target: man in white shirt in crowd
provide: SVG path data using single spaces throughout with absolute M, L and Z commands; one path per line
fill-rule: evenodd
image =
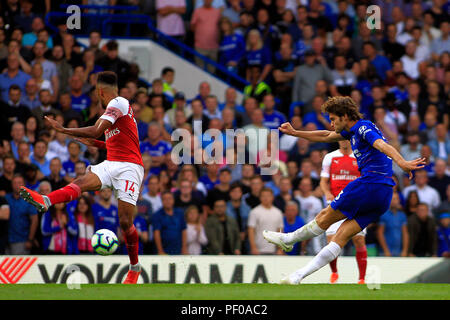
M 441 201 L 439 194 L 436 189 L 428 185 L 428 178 L 427 171 L 423 169 L 416 171 L 414 180 L 415 184 L 407 187 L 403 191 L 404 199 L 408 199 L 408 194 L 413 190 L 417 192 L 420 202 L 426 203 L 430 209 L 430 214 L 431 216 L 431 211 L 439 206 Z
M 323 206 L 321 201 L 317 197 L 313 196 L 313 186 L 312 181 L 310 177 L 303 177 L 300 182 L 299 186 L 300 192 L 295 198 L 300 202 L 300 215 L 305 222 L 308 223 L 313 220 L 318 213 L 322 210 Z M 311 255 L 316 255 L 320 251 L 322 247 L 326 245 L 326 239 L 325 233 L 320 236 L 304 242 L 308 244 L 306 244 L 306 254 Z M 302 245 L 302 249 L 304 248 Z
M 269 230 L 278 232 L 284 228 L 283 215 L 281 211 L 273 205 L 274 198 L 273 191 L 268 188 L 262 188 L 260 195 L 261 204 L 252 209 L 249 214 L 248 225 L 248 237 L 250 245 L 251 255 L 268 254 L 282 254 L 282 250 L 275 245 L 268 242 L 263 238 L 263 230 Z

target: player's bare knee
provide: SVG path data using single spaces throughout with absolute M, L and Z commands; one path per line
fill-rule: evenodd
M 361 248 L 365 246 L 365 237 L 360 235 L 359 235 L 352 237 L 352 240 L 355 246 L 355 248 Z
M 331 207 L 327 207 L 327 208 L 322 209 L 317 215 L 315 218 L 317 224 L 321 229 L 325 230 L 329 228 L 332 223 L 334 223 L 331 218 L 332 211 Z
M 123 231 L 127 231 L 133 224 L 130 218 L 126 216 L 119 216 L 119 222 L 120 226 Z

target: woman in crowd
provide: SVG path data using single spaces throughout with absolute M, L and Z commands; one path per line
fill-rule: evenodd
M 205 246 L 208 242 L 204 228 L 204 227 L 200 222 L 200 217 L 198 209 L 196 205 L 192 205 L 187 207 L 185 211 L 185 218 L 187 225 L 187 239 L 188 255 L 200 255 L 202 252 L 202 246 Z
M 43 239 L 42 238 L 43 249 L 46 254 L 74 254 L 78 253 L 77 239 L 78 231 L 78 226 L 77 222 L 72 214 L 67 212 L 64 203 L 53 205 L 43 216 L 41 222 L 41 228 Z
M 94 252 L 91 244 L 91 239 L 94 233 L 95 228 L 94 223 L 94 218 L 92 212 L 90 198 L 84 195 L 80 197 L 76 206 L 74 215 L 78 225 L 78 249 L 80 254 L 88 254 Z

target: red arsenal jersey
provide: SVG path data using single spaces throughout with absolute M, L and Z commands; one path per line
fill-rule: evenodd
M 137 164 L 143 166 L 138 135 L 137 123 L 135 121 L 133 112 L 128 100 L 122 97 L 117 97 L 110 101 L 104 113 L 100 118 L 110 121 L 113 125 L 105 131 L 106 146 L 107 152 L 107 160 L 111 161 L 128 162 Z
M 360 174 L 355 156 L 351 153 L 350 155 L 344 155 L 339 149 L 326 155 L 323 160 L 322 166 L 321 177 L 329 178 L 330 186 L 331 193 L 336 197 L 346 186 L 350 182 L 358 178 Z

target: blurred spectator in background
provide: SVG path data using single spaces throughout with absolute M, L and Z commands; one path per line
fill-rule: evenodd
M 413 190 L 417 192 L 421 203 L 426 203 L 431 210 L 437 208 L 440 204 L 440 198 L 439 194 L 436 189 L 428 185 L 429 178 L 428 180 L 427 170 L 422 169 L 415 171 L 415 175 L 414 180 L 415 184 L 407 187 L 403 190 L 403 194 L 406 199 L 408 198 L 409 192 L 413 191 Z
M 274 198 L 272 189 L 267 188 L 263 188 L 260 193 L 260 202 L 261 204 L 255 207 L 250 211 L 248 221 L 248 235 L 251 253 L 252 255 L 265 254 L 282 254 L 282 251 L 274 245 L 265 241 L 262 235 L 263 231 L 266 230 L 278 232 L 284 229 L 283 220 L 283 214 L 279 209 L 273 206 L 273 202 Z
M 43 71 L 43 76 L 42 74 L 43 79 L 48 80 L 51 84 L 53 90 L 53 94 L 56 98 L 60 89 L 59 79 L 58 77 L 56 65 L 45 57 L 45 53 L 46 53 L 48 49 L 46 45 L 43 41 L 37 40 L 33 46 L 33 52 L 35 56 L 34 60 L 32 62 L 32 66 L 37 63 L 41 64 Z
M 12 193 L 6 194 L 6 199 L 8 203 L 10 211 L 8 223 L 8 247 L 6 253 L 12 255 L 23 255 L 30 254 L 32 248 L 41 246 L 36 240 L 35 236 L 39 223 L 37 212 L 35 208 L 26 202 L 19 196 L 20 187 L 25 185 L 25 181 L 23 177 L 19 175 L 15 175 L 12 180 Z
M 162 208 L 162 204 L 160 194 L 160 183 L 158 175 L 150 175 L 147 182 L 148 182 L 148 192 L 143 195 L 143 198 L 151 203 L 152 209 L 153 214 Z
M 224 66 L 230 71 L 236 73 L 238 72 L 238 67 L 244 55 L 245 51 L 245 40 L 243 36 L 235 32 L 233 28 L 232 22 L 229 18 L 222 16 L 222 17 L 219 23 L 220 28 L 221 36 L 219 51 L 219 57 L 218 62 Z
M 151 174 L 158 174 L 165 167 L 165 163 L 171 150 L 171 145 L 167 142 L 162 139 L 161 126 L 158 122 L 152 121 L 148 127 L 148 140 L 140 144 L 141 153 L 146 153 L 150 155 L 152 160 Z
M 35 108 L 31 110 L 31 114 L 35 116 L 38 120 L 38 125 L 40 131 L 44 128 L 44 116 L 48 114 L 58 115 L 62 115 L 61 111 L 53 107 L 51 102 L 52 96 L 49 90 L 47 89 L 41 89 L 39 92 L 39 96 L 40 106 Z
M 219 38 L 219 22 L 221 13 L 220 9 L 214 8 L 212 5 L 213 0 L 204 0 L 203 6 L 195 9 L 192 15 L 190 23 L 191 29 L 194 33 L 195 42 L 194 46 L 196 51 L 201 54 L 214 61 L 218 60 L 217 59 L 219 44 L 218 42 Z M 199 67 L 204 68 L 203 61 L 196 56 L 196 62 Z M 213 73 L 215 68 L 209 65 L 208 70 Z
M 436 139 L 433 139 L 430 141 L 428 143 L 435 158 L 447 159 L 450 154 L 450 136 L 446 127 L 444 123 L 440 123 L 436 125 L 435 129 L 436 135 Z
M 0 177 L 0 197 L 3 197 L 7 194 L 12 192 L 13 191 L 12 186 L 12 180 L 14 176 L 16 165 L 14 157 L 9 155 L 6 155 L 3 159 L 3 173 Z
M 109 40 L 106 45 L 106 55 L 99 59 L 97 63 L 101 67 L 106 71 L 112 71 L 116 73 L 118 77 L 118 85 L 122 88 L 127 80 L 130 66 L 128 62 L 119 57 L 119 47 L 118 43 L 114 40 Z
M 425 257 L 436 256 L 437 252 L 437 233 L 436 231 L 437 227 L 434 218 L 430 217 L 429 206 L 425 203 L 420 203 L 415 214 L 411 215 L 408 219 L 408 226 L 409 238 L 410 238 L 408 254 L 412 257 Z
M 417 207 L 420 202 L 418 194 L 419 193 L 415 190 L 411 190 L 408 194 L 408 196 L 407 197 L 403 197 L 406 199 L 405 204 L 405 212 L 408 217 L 416 213 L 417 209 Z
M 86 160 L 82 159 L 81 154 L 81 147 L 79 143 L 73 140 L 72 140 L 68 143 L 68 147 L 69 159 L 63 162 L 62 164 L 65 175 L 65 180 L 69 182 L 73 180 L 76 176 L 75 170 L 75 166 L 78 161 L 84 161 L 87 167 L 89 164 Z
M 450 213 L 446 212 L 448 213 L 442 213 L 439 217 L 439 227 L 437 232 L 438 234 L 438 256 L 441 257 L 445 257 L 449 258 L 450 256 Z
M 18 86 L 22 92 L 25 91 L 25 86 L 27 82 L 31 77 L 26 73 L 19 69 L 20 66 L 19 61 L 19 56 L 16 52 L 8 55 L 7 60 L 7 66 L 5 71 L 1 70 L 0 79 L 0 97 L 3 102 L 8 102 L 9 88 L 14 84 Z
M 5 136 L 8 137 L 13 124 L 18 121 L 24 124 L 30 115 L 30 110 L 25 105 L 21 104 L 21 90 L 18 85 L 12 84 L 8 90 L 9 94 L 9 100 L 7 100 L 7 103 L 1 103 L 0 101 L 0 106 L 2 110 L 3 119 L 1 122 L 2 126 L 5 126 L 1 130 Z
M 27 119 L 25 123 L 25 140 L 30 143 L 34 145 L 38 138 L 38 121 L 35 116 L 30 115 Z M 42 141 L 46 142 L 45 140 Z
M 35 79 L 31 78 L 26 83 L 25 87 L 25 91 L 21 96 L 21 104 L 25 106 L 30 110 L 40 106 L 40 102 L 38 96 L 38 90 L 39 92 L 38 86 Z
M 159 211 L 155 212 L 152 218 L 152 222 L 154 235 L 154 240 L 157 250 L 157 254 L 162 255 L 168 254 L 172 255 L 187 254 L 187 247 L 186 224 L 182 210 L 174 207 L 174 195 L 170 192 L 166 191 L 161 194 L 162 207 Z
M 81 254 L 89 254 L 93 253 L 93 249 L 91 243 L 91 239 L 94 233 L 95 227 L 95 220 L 92 211 L 91 199 L 87 195 L 82 195 L 78 200 L 75 206 L 74 215 L 76 221 L 78 225 L 78 252 Z
M 43 175 L 46 176 L 50 175 L 50 161 L 47 157 L 47 143 L 43 140 L 38 140 L 34 145 L 34 150 L 32 156 L 30 157 L 31 163 L 35 164 Z
M 312 179 L 309 177 L 303 177 L 300 181 L 299 186 L 299 190 L 295 196 L 298 201 L 299 201 L 301 210 L 299 213 L 305 223 L 308 223 L 314 219 L 317 214 L 321 211 L 323 206 L 321 201 L 313 195 L 313 188 Z M 317 237 L 306 242 L 304 246 L 307 255 L 314 255 L 318 253 L 321 249 L 324 244 L 325 236 L 321 237 Z M 301 253 L 305 255 L 305 252 Z
M 245 78 L 255 86 L 255 84 L 266 81 L 272 69 L 272 57 L 271 53 L 270 48 L 265 45 L 264 41 L 260 32 L 258 29 L 251 29 L 248 33 L 246 37 L 246 51 L 243 63 L 245 67 Z M 258 67 L 259 72 L 257 75 L 254 67 Z M 251 74 L 254 72 L 256 74 Z
M 387 256 L 400 256 L 404 257 L 408 256 L 409 242 L 409 236 L 407 226 L 407 218 L 401 207 L 400 200 L 398 193 L 394 193 L 389 210 L 381 216 L 377 230 L 377 236 L 382 252 L 380 250 L 380 255 Z
M 206 212 L 204 212 L 205 199 L 200 191 L 194 190 L 192 185 L 190 181 L 185 179 L 179 181 L 178 186 L 178 190 L 174 192 L 174 197 L 175 201 L 174 206 L 185 211 L 188 206 L 194 205 L 197 207 L 199 212 L 204 219 L 206 219 Z
M 437 159 L 435 162 L 434 169 L 432 173 L 432 175 L 429 179 L 429 185 L 437 190 L 442 201 L 447 198 L 446 197 L 446 190 L 448 185 L 450 185 L 450 177 L 446 171 L 447 164 L 446 163 L 443 159 Z
M 167 35 L 172 37 L 179 41 L 183 42 L 185 34 L 185 28 L 182 16 L 186 13 L 186 0 L 156 0 L 157 20 L 157 28 L 162 32 Z
M 299 215 L 299 207 L 297 202 L 290 200 L 286 202 L 283 219 L 284 227 L 283 232 L 285 233 L 292 232 L 305 225 L 304 221 Z M 301 255 L 301 250 L 302 242 L 297 242 L 293 247 L 292 251 L 285 253 L 288 255 Z
M 185 209 L 185 217 L 187 229 L 186 230 L 186 234 L 187 250 L 189 255 L 198 255 L 202 254 L 202 248 L 208 244 L 208 239 L 206 235 L 204 226 L 200 221 L 200 217 L 199 212 L 197 207 L 193 205 L 190 206 Z
M 112 231 L 117 234 L 119 233 L 119 223 L 118 210 L 117 206 L 112 204 L 112 190 L 109 188 L 104 188 L 98 193 L 98 197 L 96 202 L 92 204 L 92 214 L 94 218 L 95 226 L 95 231 L 102 229 L 107 229 Z
M 316 53 L 312 50 L 307 50 L 305 53 L 305 63 L 297 68 L 296 74 L 294 80 L 294 84 L 292 92 L 292 101 L 301 101 L 306 105 L 305 112 L 311 111 L 312 107 L 310 105 L 315 93 L 315 86 L 318 80 L 324 80 L 330 85 L 333 81 L 333 77 L 331 72 L 328 67 L 324 64 L 316 62 Z M 331 84 L 330 89 L 335 88 Z
M 42 179 L 49 182 L 52 190 L 56 190 L 63 187 L 67 184 L 65 180 L 64 181 L 64 177 L 61 173 L 62 169 L 62 163 L 58 156 L 49 161 L 49 169 L 50 173 L 44 178 Z
M 227 215 L 227 205 L 225 200 L 216 200 L 213 205 L 213 213 L 206 218 L 205 229 L 208 241 L 207 249 L 206 250 L 207 254 L 234 255 L 241 255 L 241 237 L 238 224 L 234 218 Z
M 49 211 L 45 212 L 42 218 L 41 229 L 43 237 L 42 244 L 44 254 L 77 254 L 78 252 L 77 242 L 78 224 L 72 213 L 66 211 L 64 203 L 59 203 L 49 209 Z
M 7 248 L 8 242 L 8 226 L 10 214 L 10 209 L 9 204 L 7 200 L 4 196 L 0 196 L 0 255 L 4 255 Z
M 247 226 L 249 213 L 251 209 L 249 205 L 243 200 L 243 194 L 242 187 L 239 182 L 233 182 L 230 187 L 230 199 L 227 203 L 227 215 L 235 219 L 238 225 L 240 233 L 241 245 L 241 254 L 248 254 L 248 249 Z
M 246 68 L 247 72 L 248 80 L 250 84 L 244 87 L 244 99 L 251 97 L 256 99 L 260 103 L 261 103 L 265 95 L 271 93 L 271 89 L 268 84 L 264 80 L 262 73 L 260 65 L 251 65 Z

